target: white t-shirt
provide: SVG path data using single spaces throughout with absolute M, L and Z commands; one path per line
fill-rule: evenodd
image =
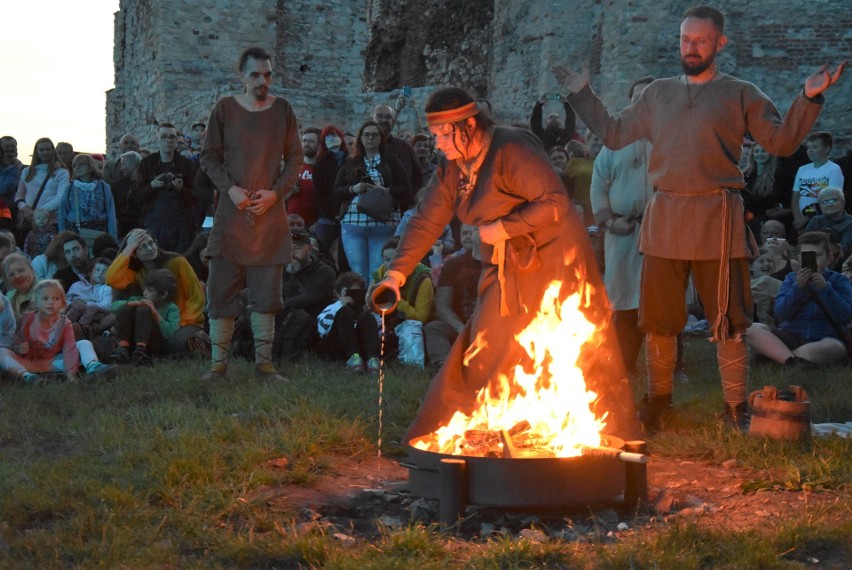
M 799 207 L 803 214 L 810 215 L 815 215 L 819 213 L 817 209 L 818 195 L 822 189 L 830 186 L 843 189 L 844 179 L 840 166 L 830 160 L 817 169 L 812 162 L 799 168 L 796 175 L 793 191 L 799 193 Z

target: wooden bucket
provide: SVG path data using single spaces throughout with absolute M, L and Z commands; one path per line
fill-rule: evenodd
M 766 386 L 761 390 L 753 391 L 749 397 L 751 412 L 749 434 L 778 440 L 801 441 L 809 439 L 811 434 L 810 417 L 810 404 L 807 392 L 800 387 L 791 385 L 788 390 L 779 390 L 772 386 Z

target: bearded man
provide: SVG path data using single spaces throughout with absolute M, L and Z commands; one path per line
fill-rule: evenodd
M 645 211 L 640 237 L 641 251 L 645 254 L 640 297 L 640 326 L 646 335 L 648 394 L 639 415 L 648 430 L 658 428 L 661 413 L 671 405 L 672 379 L 676 357 L 676 334 L 682 330 L 687 317 L 682 301 L 691 274 L 713 328 L 726 408 L 722 419 L 740 429 L 745 429 L 748 350 L 742 336 L 751 323 L 752 300 L 750 295 L 748 259 L 756 249 L 753 237 L 746 231 L 742 196 L 744 180 L 738 165 L 743 137 L 747 132 L 772 155 L 792 155 L 820 114 L 824 91 L 841 77 L 843 64 L 832 74 L 825 65 L 809 77 L 783 119 L 767 96 L 754 85 L 719 72 L 715 57 L 726 45 L 724 13 L 713 7 L 701 5 L 686 10 L 680 26 L 680 46 L 683 75 L 653 81 L 638 99 L 617 116 L 612 116 L 589 87 L 588 67 L 578 73 L 561 65 L 553 69 L 557 78 L 570 93 L 566 99 L 585 124 L 610 148 L 616 150 L 644 137 L 654 144 L 649 156 L 648 174 L 655 191 Z

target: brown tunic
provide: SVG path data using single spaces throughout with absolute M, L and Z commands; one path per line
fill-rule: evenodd
M 463 223 L 479 226 L 500 219 L 510 238 L 507 245 L 505 292 L 509 315 L 501 315 L 501 285 L 498 279 L 498 267 L 492 260 L 493 246 L 482 244 L 482 272 L 479 282 L 477 303 L 474 313 L 455 343 L 443 367 L 433 381 L 417 416 L 408 431 L 407 438 L 429 433 L 444 422 L 457 410 L 470 411 L 477 391 L 518 364 L 529 364 L 529 359 L 513 337 L 530 323 L 538 309 L 544 292 L 551 280 L 563 280 L 562 294 L 566 296 L 578 289 L 578 276 L 585 276 L 591 288 L 587 318 L 593 322 L 602 322 L 608 319 L 609 309 L 606 295 L 583 224 L 571 206 L 562 184 L 534 135 L 527 131 L 497 127 L 475 186 L 468 196 L 461 196 L 458 189 L 459 167 L 455 162 L 441 162 L 426 189 L 423 200 L 410 220 L 390 268 L 407 276 L 441 233 L 455 213 Z M 638 433 L 630 388 L 612 335 L 605 335 L 602 346 L 582 351 L 581 360 L 588 387 L 601 396 L 595 412 L 610 411 L 609 425 L 613 434 L 635 437 Z M 465 364 L 464 355 L 479 334 L 483 348 Z
M 747 132 L 771 154 L 785 156 L 794 152 L 816 120 L 821 110 L 821 95 L 814 103 L 801 94 L 794 100 L 783 120 L 770 99 L 753 84 L 723 74 L 714 81 L 688 89 L 678 76 L 653 81 L 637 100 L 615 117 L 610 114 L 589 87 L 569 97 L 570 104 L 585 123 L 610 149 L 619 149 L 633 141 L 646 137 L 653 145 L 649 162 L 649 179 L 657 190 L 647 208 L 641 229 L 641 250 L 646 254 L 673 259 L 702 260 L 720 259 L 720 235 L 726 222 L 721 195 L 714 192 L 720 188 L 743 189 L 744 181 L 738 165 L 743 138 Z M 730 203 L 731 258 L 749 257 L 751 244 L 745 230 L 743 202 L 737 192 Z
M 242 266 L 258 266 L 281 265 L 290 260 L 290 237 L 283 197 L 295 183 L 303 159 L 296 118 L 289 103 L 278 96 L 270 108 L 256 112 L 247 111 L 232 97 L 223 97 L 216 104 L 209 118 L 206 137 L 200 159 L 202 167 L 214 183 L 220 194 L 208 245 L 208 254 L 212 257 L 224 257 Z M 249 216 L 247 212 L 238 210 L 227 194 L 233 184 L 251 190 L 273 190 L 280 200 L 261 216 Z M 286 166 L 281 170 L 282 159 Z

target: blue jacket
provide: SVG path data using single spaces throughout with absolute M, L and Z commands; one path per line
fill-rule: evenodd
M 781 330 L 792 332 L 809 342 L 814 342 L 826 337 L 838 338 L 838 334 L 825 313 L 812 298 L 812 293 L 818 297 L 836 322 L 844 332 L 848 330 L 846 325 L 852 318 L 852 284 L 844 275 L 827 269 L 823 272 L 827 286 L 821 292 L 810 286 L 805 290 L 799 289 L 796 283 L 796 272 L 790 272 L 783 282 L 775 302 L 775 315 Z
M 10 207 L 14 207 L 14 197 L 17 191 L 21 172 L 21 168 L 18 163 L 3 167 L 0 165 L 0 198 L 3 198 Z

